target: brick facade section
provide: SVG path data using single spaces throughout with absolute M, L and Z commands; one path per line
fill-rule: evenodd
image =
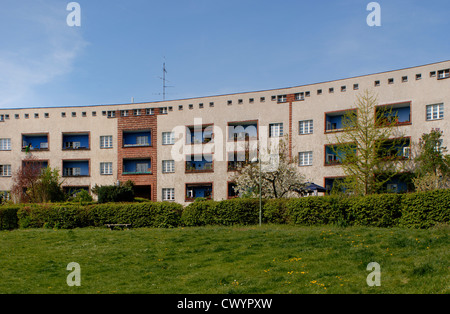
M 133 181 L 136 187 L 143 186 L 150 186 L 151 200 L 156 201 L 157 199 L 157 169 L 158 165 L 157 150 L 157 140 L 158 136 L 157 127 L 157 116 L 159 113 L 159 109 L 155 109 L 155 115 L 145 115 L 145 109 L 141 109 L 141 114 L 137 116 L 133 115 L 133 110 L 129 110 L 128 116 L 120 116 L 119 110 L 116 114 L 118 122 L 118 132 L 117 136 L 118 142 L 118 180 L 123 183 L 129 180 Z M 123 131 L 138 131 L 140 130 L 151 130 L 151 145 L 144 147 L 124 147 L 123 142 Z M 151 162 L 151 174 L 123 175 L 123 159 L 132 159 L 134 158 L 150 158 Z

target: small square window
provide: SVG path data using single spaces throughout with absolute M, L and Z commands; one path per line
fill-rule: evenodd
M 277 99 L 277 96 L 273 95 L 275 96 L 271 96 L 271 100 L 274 101 L 278 100 Z
M 317 91 L 317 95 L 322 95 L 323 92 L 322 89 L 318 89 Z
M 92 113 L 92 117 L 93 115 L 94 117 L 97 115 L 96 111 L 93 111 Z
M 86 112 L 82 112 L 82 117 L 86 117 L 87 115 L 87 113 Z
M 24 113 L 24 118 L 27 119 L 29 118 L 29 114 L 27 112 L 25 115 Z
M 210 102 L 209 105 L 209 107 L 214 107 L 214 102 Z
M 173 111 L 173 107 L 171 106 L 169 106 L 168 109 L 169 111 Z
M 403 76 L 402 78 L 402 82 L 407 82 L 408 81 L 408 77 L 407 76 Z
M 393 84 L 394 82 L 394 78 L 389 78 L 388 80 L 388 84 Z
M 380 81 L 378 80 L 377 79 L 374 83 L 374 86 L 377 87 L 381 85 Z
M 359 84 L 353 84 L 353 88 L 354 90 L 358 90 L 359 88 Z
M 228 105 L 232 105 L 232 100 L 228 100 L 227 103 Z
M 431 71 L 430 73 L 430 77 L 436 77 L 436 71 Z
M 72 112 L 71 116 L 72 114 L 72 117 L 76 117 L 76 112 Z
M 35 113 L 34 116 L 34 118 L 39 118 L 39 114 L 37 113 Z
M 193 104 L 189 104 L 189 109 L 193 109 Z
M 305 93 L 305 97 L 310 97 L 310 91 L 306 91 Z
M 329 88 L 329 93 L 334 93 L 334 88 Z
M 249 98 L 249 103 L 254 103 L 254 98 Z
M 260 102 L 265 102 L 265 97 L 260 97 Z
M 102 111 L 102 115 L 105 116 L 107 115 L 107 111 Z
M 61 112 L 61 117 L 65 118 L 66 117 L 66 113 L 65 112 Z
M 20 118 L 19 114 L 15 114 L 15 119 L 19 119 Z
M 44 117 L 46 118 L 49 118 L 49 113 L 44 113 Z
M 416 74 L 416 80 L 421 80 L 422 78 L 422 74 Z
M 178 108 L 178 110 L 183 110 L 183 105 L 179 105 Z
M 238 104 L 243 104 L 243 99 L 238 99 Z
M 341 86 L 341 92 L 346 92 L 346 86 Z
M 204 104 L 203 103 L 199 103 L 199 107 L 200 109 L 204 108 Z

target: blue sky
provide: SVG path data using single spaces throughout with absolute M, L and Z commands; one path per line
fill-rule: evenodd
M 135 102 L 162 101 L 162 63 L 166 61 L 168 85 L 166 99 L 177 99 L 296 86 L 426 64 L 450 59 L 450 19 L 450 0 L 380 0 L 382 26 L 370 27 L 366 24 L 368 0 L 303 1 L 299 0 L 166 0 L 162 1 L 140 0 L 79 0 L 81 11 L 81 27 L 69 27 L 66 22 L 68 0 L 0 0 L 0 108 L 72 106 L 127 103 L 134 97 Z

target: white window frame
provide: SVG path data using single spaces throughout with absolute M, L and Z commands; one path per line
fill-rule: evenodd
M 104 136 L 100 136 L 100 148 L 103 149 L 109 148 L 113 148 L 113 136 L 111 135 L 108 135 Z
M 0 165 L 0 177 L 10 177 L 12 176 L 11 169 L 11 165 L 5 164 L 7 165 Z
M 175 171 L 175 161 L 173 160 L 163 160 L 162 163 L 162 172 L 165 173 L 174 173 Z
M 100 165 L 100 174 L 103 175 L 112 175 L 113 173 L 113 169 L 112 162 L 101 162 Z
M 136 163 L 136 173 L 145 173 L 149 172 L 150 165 L 146 162 L 142 162 L 140 163 Z
M 175 197 L 174 188 L 163 188 L 162 191 L 162 200 L 165 201 L 174 201 L 175 199 Z
M 64 176 L 70 177 L 81 176 L 81 168 L 77 167 L 73 168 L 64 168 Z
M 306 134 L 313 134 L 313 121 L 312 119 L 310 120 L 305 120 L 299 121 L 299 134 L 303 135 Z
M 311 151 L 306 151 L 304 152 L 299 152 L 299 166 L 312 166 L 313 162 L 313 152 Z
M 9 138 L 3 138 L 1 139 L 0 140 L 0 151 L 10 151 L 11 149 L 11 139 Z
M 162 145 L 171 145 L 175 144 L 175 137 L 174 132 L 163 132 L 162 135 Z
M 283 123 L 271 123 L 273 124 L 269 124 L 269 137 L 273 138 L 274 137 L 282 137 L 283 135 Z
M 444 104 L 442 103 L 438 104 L 435 104 L 427 105 L 426 110 L 426 120 L 428 121 L 439 120 L 444 118 Z

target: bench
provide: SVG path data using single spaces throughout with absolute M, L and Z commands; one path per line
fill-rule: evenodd
M 106 226 L 112 230 L 116 227 L 119 227 L 123 229 L 124 228 L 130 229 L 132 225 L 133 224 L 106 224 Z

